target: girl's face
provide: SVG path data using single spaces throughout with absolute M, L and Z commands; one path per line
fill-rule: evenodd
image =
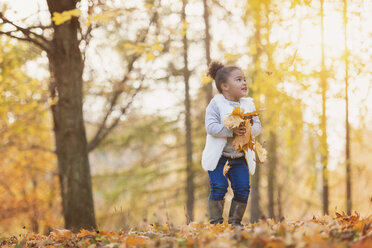
M 231 98 L 236 100 L 238 102 L 241 97 L 245 97 L 247 95 L 248 89 L 245 77 L 243 73 L 240 69 L 236 69 L 232 71 L 231 71 L 229 76 L 227 82 L 222 84 L 222 88 Z

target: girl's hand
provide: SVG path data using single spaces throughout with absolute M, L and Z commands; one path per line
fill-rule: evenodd
M 249 120 L 251 125 L 253 125 L 253 116 L 247 116 L 243 119 L 248 119 Z M 254 116 L 258 116 L 256 115 L 258 114 L 254 115 Z
M 253 124 L 253 116 L 249 116 L 248 118 L 251 124 L 252 126 Z
M 241 126 L 233 128 L 233 132 L 234 134 L 239 136 L 240 135 L 244 135 L 246 131 L 246 126 L 245 128 L 244 122 L 241 124 L 239 125 Z

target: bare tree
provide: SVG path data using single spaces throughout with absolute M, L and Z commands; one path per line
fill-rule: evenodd
M 186 161 L 187 159 L 186 168 L 186 173 L 187 181 L 186 185 L 187 203 L 187 225 L 194 219 L 194 194 L 195 188 L 193 178 L 194 178 L 194 174 L 192 158 L 192 144 L 191 121 L 191 111 L 189 89 L 189 84 L 190 72 L 188 68 L 188 42 L 186 33 L 187 30 L 186 25 L 182 25 L 183 31 L 183 55 L 184 63 L 183 74 L 185 86 L 185 117 L 186 153 Z M 182 23 L 186 23 L 186 14 L 185 9 L 187 4 L 187 0 L 183 0 L 181 16 Z
M 328 175 L 328 148 L 327 141 L 326 118 L 326 102 L 327 80 L 326 69 L 325 65 L 324 36 L 324 10 L 323 6 L 324 4 L 324 0 L 321 0 L 320 14 L 321 18 L 321 64 L 320 81 L 320 85 L 322 92 L 322 111 L 321 122 L 320 126 L 322 133 L 320 145 L 321 151 L 321 161 L 323 168 L 322 172 L 323 190 L 323 213 L 328 214 L 329 203 L 329 199 L 328 194 L 329 196 Z
M 350 138 L 349 115 L 349 98 L 348 94 L 349 82 L 348 80 L 349 76 L 349 53 L 347 41 L 347 24 L 348 20 L 347 15 L 347 0 L 344 0 L 343 16 L 344 32 L 344 42 L 345 46 L 344 50 L 345 56 L 344 54 L 345 70 L 345 101 L 346 113 L 345 119 L 346 131 L 346 148 L 345 146 L 346 154 L 345 162 L 346 164 L 346 203 L 347 215 L 351 215 L 352 204 L 351 185 L 351 169 L 350 146 Z

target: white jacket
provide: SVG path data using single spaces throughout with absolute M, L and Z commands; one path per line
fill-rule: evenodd
M 202 159 L 201 163 L 204 170 L 207 171 L 213 171 L 217 166 L 219 160 L 222 154 L 223 149 L 226 145 L 227 139 L 226 137 L 218 137 L 207 133 L 205 147 L 202 154 Z M 218 93 L 213 98 L 217 103 L 219 109 L 220 115 L 220 123 L 224 123 L 224 118 L 230 114 L 233 111 L 234 107 L 230 105 L 226 99 L 222 94 Z M 245 158 L 247 162 L 250 174 L 253 175 L 255 171 L 256 166 L 255 159 L 255 154 L 254 150 L 249 149 L 245 154 Z M 251 112 L 255 110 L 255 106 L 252 97 L 244 97 L 240 98 L 241 108 L 244 108 L 244 112 Z

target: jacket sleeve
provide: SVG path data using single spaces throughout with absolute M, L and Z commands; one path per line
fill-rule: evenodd
M 220 115 L 218 107 L 216 102 L 212 99 L 210 103 L 208 105 L 206 109 L 205 118 L 205 124 L 206 132 L 211 135 L 218 137 L 233 137 L 233 133 L 232 129 L 229 129 L 224 126 L 223 123 L 220 123 Z
M 252 117 L 253 121 L 253 124 L 251 129 L 253 137 L 254 136 L 256 136 L 260 134 L 262 127 L 261 123 L 258 116 L 254 116 Z M 251 99 L 251 103 L 253 106 L 253 111 L 257 110 L 256 109 L 252 98 Z

